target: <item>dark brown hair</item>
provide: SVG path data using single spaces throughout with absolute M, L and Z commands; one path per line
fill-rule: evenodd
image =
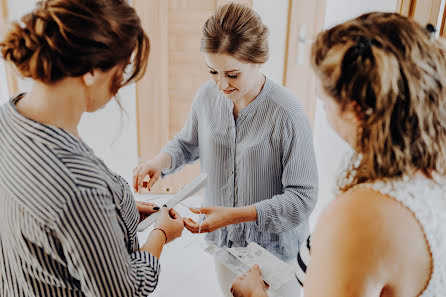
M 312 63 L 326 93 L 337 102 L 342 112 L 348 109 L 354 111 L 360 120 L 360 126 L 357 132 L 355 148 L 356 153 L 345 173 L 339 181 L 340 189 L 345 191 L 358 184 L 386 178 L 396 178 L 412 175 L 419 171 L 431 178 L 434 173 L 444 174 L 446 169 L 446 52 L 443 42 L 435 39 L 429 31 L 411 19 L 392 13 L 368 13 L 320 33 L 312 47 Z
M 122 64 L 124 70 L 128 63 L 133 62 L 131 71 L 126 81 L 114 80 L 117 85 L 112 87 L 115 91 L 130 82 L 141 78 L 144 74 L 150 49 L 149 40 L 141 26 L 140 20 L 134 9 L 123 0 L 48 0 L 39 2 L 34 10 L 22 18 L 20 23 L 15 23 L 0 46 L 2 55 L 5 60 L 13 62 L 22 75 L 49 84 L 56 82 L 66 77 L 78 77 L 95 69 L 106 71 L 117 65 Z
M 233 3 L 229 3 L 218 8 L 214 14 L 207 20 L 203 28 L 201 43 L 201 51 L 205 53 L 224 54 L 230 55 L 243 62 L 258 64 L 265 63 L 268 59 L 268 54 L 269 50 L 268 45 L 268 29 L 262 22 L 258 14 L 245 5 Z

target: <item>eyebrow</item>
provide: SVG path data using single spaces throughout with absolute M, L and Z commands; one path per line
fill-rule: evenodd
M 223 71 L 226 73 L 230 72 L 241 71 L 239 69 L 235 69 L 233 70 Z M 206 64 L 208 68 L 213 69 L 211 70 L 217 71 L 215 69 Z

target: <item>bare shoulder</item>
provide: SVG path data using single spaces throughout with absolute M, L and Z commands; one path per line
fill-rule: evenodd
M 390 285 L 396 290 L 404 290 L 405 296 L 411 296 L 413 292 L 419 292 L 426 284 L 430 276 L 431 259 L 428 245 L 423 230 L 414 213 L 394 198 L 382 194 L 372 189 L 364 188 L 358 188 L 338 196 L 325 210 L 321 216 L 313 236 L 313 243 L 312 258 L 316 253 L 328 258 L 336 257 L 349 267 L 351 271 L 363 271 L 365 275 L 373 276 L 378 283 Z M 327 245 L 331 247 L 330 250 L 326 249 Z
M 424 234 L 421 226 L 417 220 L 415 214 L 401 203 L 394 198 L 383 194 L 368 188 L 358 188 L 342 194 L 336 197 L 336 198 L 321 215 L 319 227 L 323 229 L 330 228 L 349 227 L 342 231 L 348 235 L 353 235 L 359 233 L 366 235 L 372 240 L 389 238 L 393 238 L 396 244 L 400 243 L 404 247 L 409 239 L 411 243 L 419 237 L 424 241 Z

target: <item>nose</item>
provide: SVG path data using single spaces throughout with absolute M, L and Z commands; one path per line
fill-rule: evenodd
M 228 83 L 225 77 L 223 77 L 219 76 L 217 84 L 218 88 L 218 90 L 222 91 L 226 89 L 228 87 Z

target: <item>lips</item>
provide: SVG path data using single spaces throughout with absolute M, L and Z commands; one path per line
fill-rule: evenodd
M 224 90 L 222 91 L 226 94 L 229 94 L 235 91 L 237 89 L 233 89 L 231 90 Z

